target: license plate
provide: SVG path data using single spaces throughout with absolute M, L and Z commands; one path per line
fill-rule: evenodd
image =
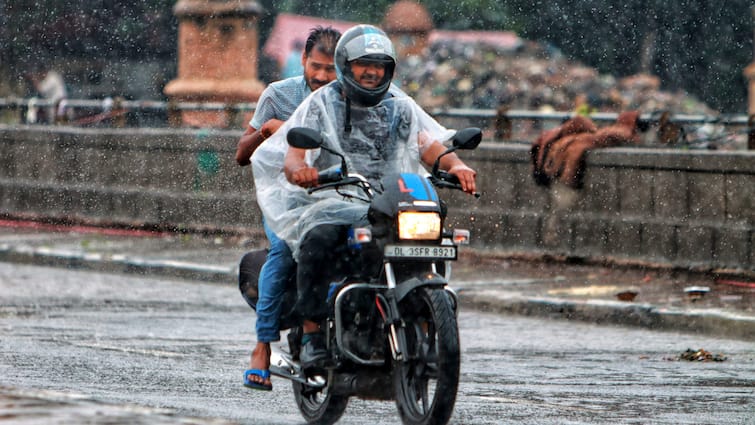
M 453 260 L 457 259 L 457 250 L 455 246 L 437 246 L 415 245 L 385 245 L 384 252 L 385 257 L 394 258 L 446 259 Z

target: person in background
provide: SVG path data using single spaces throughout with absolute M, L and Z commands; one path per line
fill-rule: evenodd
M 301 75 L 303 72 L 303 64 L 300 59 L 304 46 L 300 40 L 295 40 L 292 44 L 292 49 L 288 56 L 281 72 L 281 78 L 283 79 Z
M 31 72 L 26 76 L 32 83 L 40 98 L 51 104 L 44 110 L 43 117 L 46 122 L 51 124 L 56 122 L 65 115 L 64 107 L 64 103 L 67 96 L 67 92 L 62 74 L 54 70 L 49 70 L 45 72 Z M 35 123 L 40 120 L 36 106 L 33 105 L 38 98 L 31 98 L 27 114 L 27 123 Z
M 237 163 L 242 166 L 250 164 L 250 158 L 257 148 L 278 129 L 309 94 L 335 79 L 334 52 L 340 33 L 332 28 L 318 26 L 310 31 L 300 58 L 304 74 L 272 83 L 262 93 L 253 116 L 247 129 L 238 142 L 236 157 Z M 283 294 L 286 282 L 292 274 L 295 264 L 290 250 L 285 242 L 277 237 L 267 225 L 267 220 L 263 216 L 263 226 L 270 245 L 266 260 L 260 272 L 258 284 L 258 300 L 256 304 L 257 319 L 256 324 L 257 343 L 251 355 L 250 368 L 244 372 L 244 385 L 251 389 L 272 390 L 269 368 L 271 351 L 270 343 L 280 340 L 279 319 Z M 240 282 L 250 277 L 243 275 L 245 267 L 240 267 Z

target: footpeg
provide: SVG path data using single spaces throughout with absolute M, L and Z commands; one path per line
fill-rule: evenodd
M 319 388 L 323 388 L 327 382 L 322 376 L 305 377 L 299 364 L 293 360 L 289 354 L 273 350 L 271 353 L 271 363 L 269 369 L 272 375 L 291 380 L 310 387 Z

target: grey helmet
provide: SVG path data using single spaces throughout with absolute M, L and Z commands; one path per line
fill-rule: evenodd
M 392 81 L 396 64 L 396 55 L 392 42 L 383 31 L 373 25 L 358 25 L 345 31 L 336 45 L 334 63 L 335 61 L 336 76 L 342 87 L 347 98 L 359 104 L 366 106 L 374 106 L 382 100 Z M 364 88 L 355 81 L 349 63 L 357 59 L 373 60 L 385 63 L 385 76 L 378 86 L 372 89 Z

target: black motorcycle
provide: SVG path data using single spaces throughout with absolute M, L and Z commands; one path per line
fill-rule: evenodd
M 336 268 L 342 277 L 331 285 L 328 298 L 329 316 L 321 326 L 325 333 L 329 359 L 323 367 L 315 370 L 303 370 L 298 362 L 302 332 L 292 310 L 296 296 L 295 276 L 288 284 L 280 327 L 288 330 L 289 352 L 273 350 L 270 369 L 272 374 L 292 381 L 296 403 L 308 424 L 333 424 L 342 416 L 350 397 L 395 401 L 403 424 L 446 424 L 453 413 L 459 379 L 460 353 L 457 319 L 457 297 L 448 285 L 446 263 L 457 259 L 458 245 L 469 243 L 469 232 L 465 230 L 444 231 L 446 208 L 434 187 L 462 190 L 454 176 L 440 169 L 437 160 L 429 177 L 408 173 L 386 177 L 377 189 L 360 175 L 348 172 L 344 157 L 323 146 L 320 134 L 308 128 L 294 128 L 286 135 L 290 145 L 303 149 L 320 148 L 341 157 L 341 169 L 320 172 L 320 185 L 309 191 L 332 189 L 356 202 L 368 202 L 369 226 L 351 229 L 348 245 L 342 248 Z M 266 253 L 262 250 L 249 253 L 241 260 L 240 291 L 254 309 L 257 296 L 257 278 Z M 452 146 L 443 155 L 459 149 L 475 149 L 481 140 L 481 131 L 475 127 L 457 131 Z M 357 187 L 359 191 L 338 191 L 346 186 Z

